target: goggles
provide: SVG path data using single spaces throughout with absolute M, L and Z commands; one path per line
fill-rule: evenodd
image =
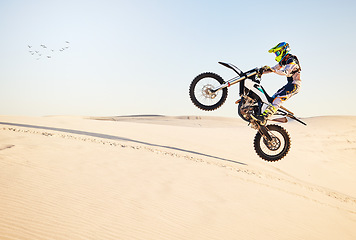
M 278 44 L 274 47 L 272 48 L 267 52 L 272 53 L 274 53 L 276 57 L 275 59 L 278 63 L 279 62 L 287 55 L 290 50 L 289 44 L 285 42 L 282 42 Z

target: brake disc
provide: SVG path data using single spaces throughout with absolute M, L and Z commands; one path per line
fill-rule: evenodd
M 213 86 L 209 84 L 207 85 L 205 85 L 202 90 L 202 95 L 206 98 L 214 99 L 216 96 L 216 94 L 211 92 L 211 89 L 213 89 Z
M 281 145 L 281 142 L 278 137 L 272 136 L 272 139 L 273 140 L 269 141 L 264 138 L 263 141 L 265 145 L 266 145 L 269 150 L 274 151 L 278 150 L 279 149 Z

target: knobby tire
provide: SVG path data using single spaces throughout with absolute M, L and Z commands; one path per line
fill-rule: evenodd
M 190 85 L 189 92 L 190 98 L 194 105 L 200 109 L 206 111 L 212 111 L 217 109 L 223 105 L 227 98 L 227 94 L 228 94 L 227 88 L 220 90 L 222 93 L 220 100 L 216 103 L 212 105 L 207 105 L 199 101 L 197 96 L 195 94 L 195 88 L 198 83 L 202 80 L 206 78 L 211 78 L 215 80 L 220 84 L 218 85 L 225 83 L 225 81 L 217 74 L 209 72 L 205 73 L 203 73 L 194 78 L 191 84 Z
M 267 127 L 269 131 L 273 133 L 274 131 L 279 133 L 283 138 L 284 144 L 283 146 L 279 146 L 283 148 L 281 152 L 275 155 L 271 154 L 269 154 L 263 151 L 261 144 L 265 144 L 261 141 L 261 137 L 263 141 L 263 137 L 260 132 L 257 132 L 257 133 L 254 139 L 254 147 L 257 154 L 259 156 L 266 161 L 273 162 L 278 161 L 285 157 L 289 151 L 291 146 L 291 140 L 288 132 L 282 127 L 278 125 L 269 125 L 265 127 Z

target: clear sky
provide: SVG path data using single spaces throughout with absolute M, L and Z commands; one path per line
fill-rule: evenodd
M 219 109 L 213 112 L 204 112 L 196 108 L 190 101 L 188 93 L 189 84 L 197 74 L 208 71 L 217 73 L 227 80 L 235 76 L 232 71 L 219 65 L 218 61 L 230 62 L 245 70 L 266 65 L 275 66 L 274 55 L 267 50 L 284 40 L 292 47 L 291 53 L 298 56 L 302 67 L 302 87 L 300 92 L 285 103 L 286 107 L 302 117 L 326 115 L 356 115 L 356 79 L 355 75 L 356 35 L 356 0 L 331 1 L 327 0 L 272 1 L 256 0 L 243 1 L 235 0 L 182 0 L 178 1 L 162 0 L 0 0 L 0 115 L 72 115 L 113 116 L 139 114 L 237 116 L 235 102 L 238 98 L 238 85 L 230 87 L 227 102 Z M 286 78 L 275 74 L 268 74 L 261 83 L 271 95 L 286 83 Z

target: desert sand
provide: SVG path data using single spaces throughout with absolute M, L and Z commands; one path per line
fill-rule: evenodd
M 286 157 L 275 163 L 265 162 L 256 155 L 253 148 L 253 139 L 256 132 L 240 119 L 230 118 L 187 116 L 178 117 L 168 116 L 87 117 L 69 116 L 28 117 L 23 116 L 0 116 L 0 240 L 24 239 L 45 240 L 91 239 L 140 240 L 265 239 L 314 239 L 356 239 L 356 116 L 332 116 L 305 118 L 306 127 L 294 121 L 282 125 L 288 130 L 292 140 L 291 150 Z

